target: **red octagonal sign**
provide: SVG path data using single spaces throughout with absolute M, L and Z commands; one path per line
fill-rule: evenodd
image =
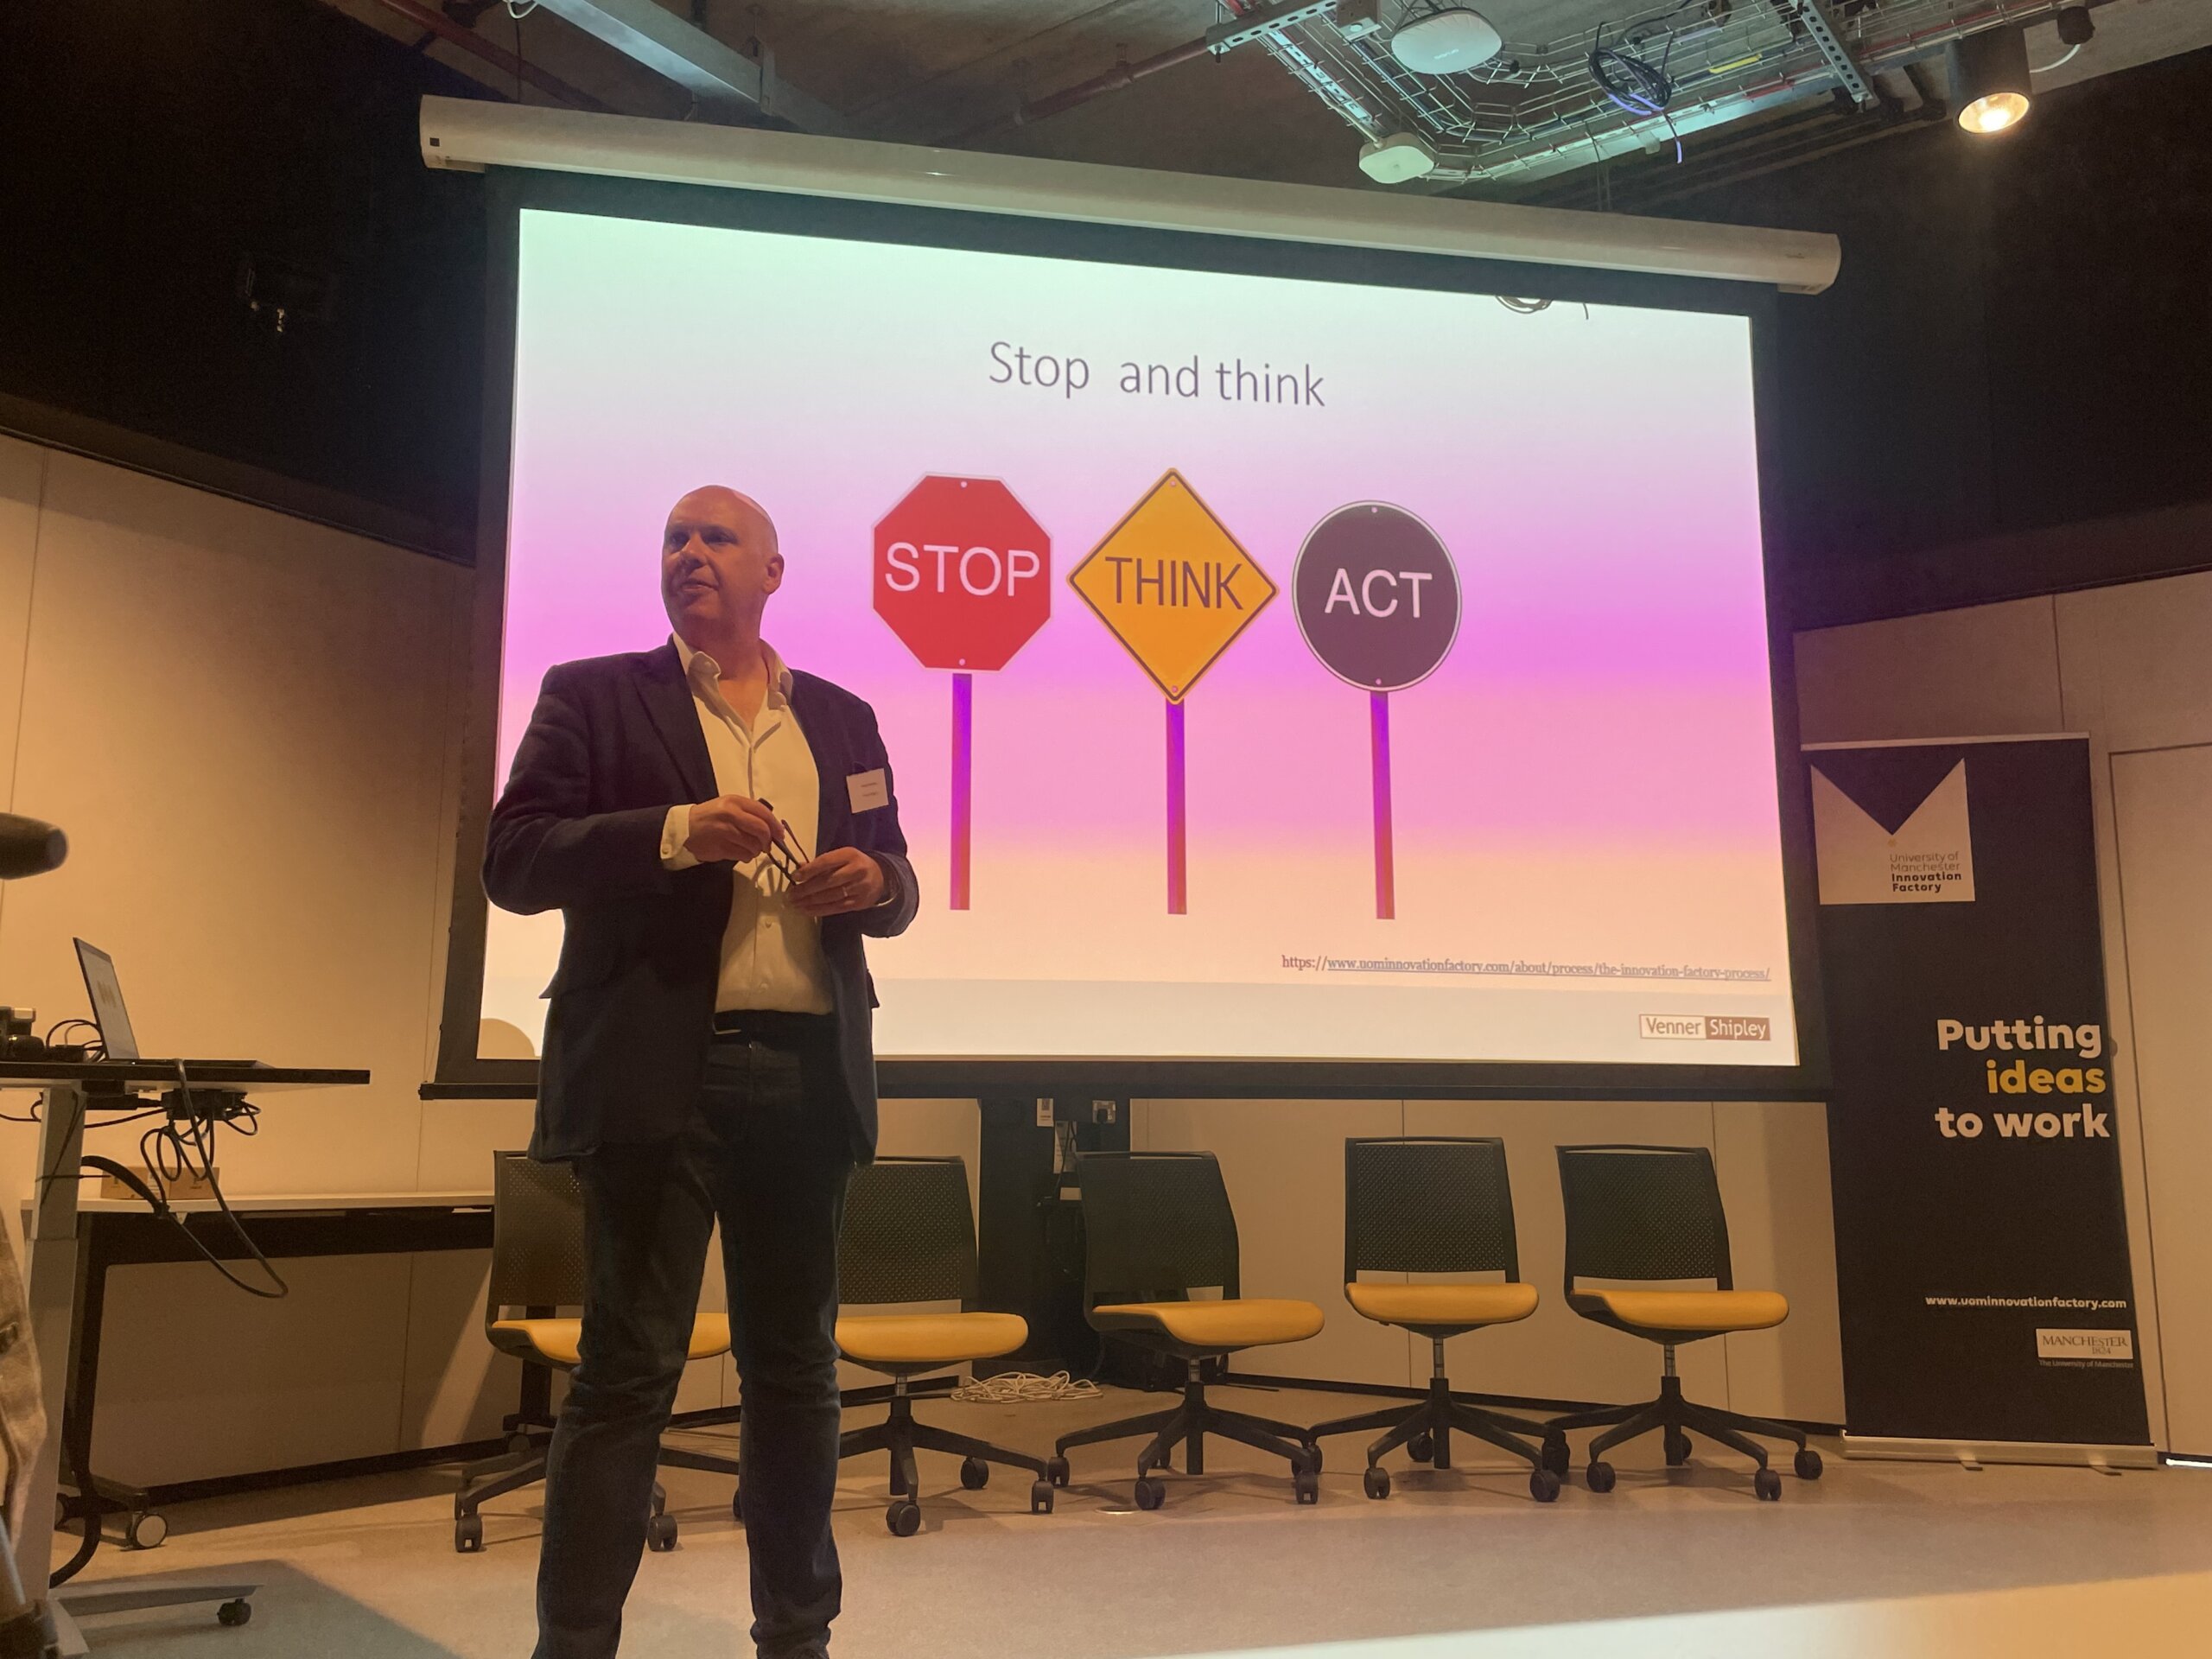
M 1050 617 L 1052 587 L 1050 538 L 1001 481 L 988 479 L 933 475 L 925 477 L 877 524 L 874 539 L 874 607 L 924 666 L 958 671 L 1001 669 Z

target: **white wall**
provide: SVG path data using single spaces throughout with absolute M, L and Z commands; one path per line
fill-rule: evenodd
M 2212 1214 L 2199 1196 L 2212 1143 L 2207 1127 L 2208 1013 L 2212 1004 L 2212 575 L 2197 575 L 1808 633 L 1796 640 L 1802 729 L 1806 741 L 2082 732 L 2090 735 L 2109 1014 L 2114 1042 L 2115 1128 L 2120 1141 L 2152 1437 L 2169 1450 L 2212 1452 Z

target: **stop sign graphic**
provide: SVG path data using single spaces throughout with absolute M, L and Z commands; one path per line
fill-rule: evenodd
M 874 538 L 874 608 L 924 666 L 952 671 L 994 671 L 1002 668 L 1050 617 L 1052 588 L 1050 538 L 1002 482 L 990 479 L 931 475 L 924 478 L 877 524 Z

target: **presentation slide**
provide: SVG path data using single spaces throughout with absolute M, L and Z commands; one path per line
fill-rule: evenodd
M 1562 302 L 1534 310 L 1479 295 L 857 241 L 529 209 L 521 211 L 509 534 L 498 747 L 502 780 L 548 665 L 666 641 L 657 561 L 663 519 L 685 491 L 722 483 L 753 495 L 774 518 L 789 569 L 764 631 L 787 663 L 849 687 L 876 709 L 923 898 L 908 933 L 870 946 L 882 1058 L 1795 1065 L 1755 449 L 1751 329 L 1744 316 Z M 562 920 L 491 912 L 484 955 L 485 1054 L 536 1052 Z

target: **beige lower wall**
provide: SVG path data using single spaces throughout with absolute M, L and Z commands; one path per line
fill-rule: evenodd
M 1841 1385 L 1824 1112 L 1817 1104 L 1547 1102 L 1141 1101 L 1135 1103 L 1131 1140 L 1139 1149 L 1210 1150 L 1217 1156 L 1238 1221 L 1243 1294 L 1300 1297 L 1321 1306 L 1327 1324 L 1313 1341 L 1246 1353 L 1236 1363 L 1245 1372 L 1408 1386 L 1427 1381 L 1430 1357 L 1425 1344 L 1357 1317 L 1343 1299 L 1344 1140 L 1352 1136 L 1406 1134 L 1497 1135 L 1506 1142 L 1522 1274 L 1543 1296 L 1529 1321 L 1464 1336 L 1447 1344 L 1446 1363 L 1457 1388 L 1547 1400 L 1632 1401 L 1656 1393 L 1659 1357 L 1652 1346 L 1574 1316 L 1561 1300 L 1564 1226 L 1554 1148 L 1560 1144 L 1622 1141 L 1702 1146 L 1713 1150 L 1730 1224 L 1737 1284 L 1782 1289 L 1792 1300 L 1792 1318 L 1780 1329 L 1694 1344 L 1681 1351 L 1681 1375 L 1692 1395 L 1741 1410 L 1831 1423 L 1842 1420 Z

